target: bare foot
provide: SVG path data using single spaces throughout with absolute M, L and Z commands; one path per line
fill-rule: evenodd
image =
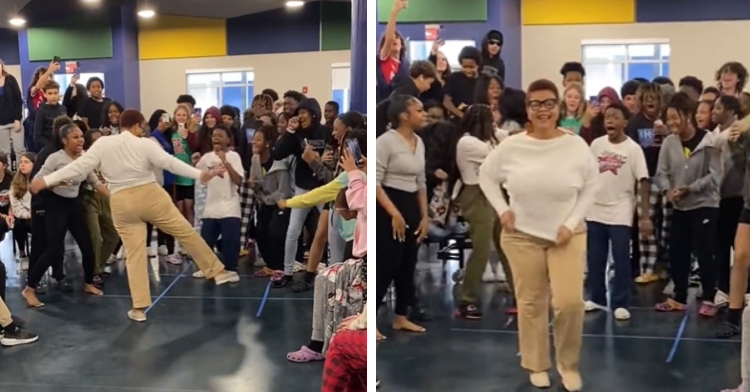
M 92 284 L 85 284 L 84 287 L 84 292 L 95 296 L 100 296 L 104 294 L 103 291 L 100 290 Z
M 376 339 L 377 341 L 381 341 L 386 339 L 386 336 L 382 334 L 379 330 L 376 329 Z
M 397 316 L 393 318 L 392 326 L 393 330 L 400 330 L 409 332 L 422 333 L 426 331 L 425 328 L 411 322 L 404 316 Z
M 44 306 L 44 304 L 38 300 L 35 294 L 35 289 L 27 286 L 21 292 L 22 297 L 26 300 L 28 307 L 33 308 L 39 308 Z

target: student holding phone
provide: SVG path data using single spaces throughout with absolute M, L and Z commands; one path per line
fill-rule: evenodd
M 318 165 L 322 165 L 321 157 L 324 153 L 330 137 L 330 131 L 320 123 L 321 117 L 321 108 L 316 99 L 306 98 L 301 101 L 292 118 L 288 122 L 287 131 L 277 142 L 273 152 L 273 159 L 278 160 L 283 160 L 290 156 L 294 156 L 297 162 L 294 174 L 294 185 L 295 195 L 303 194 L 322 185 L 324 182 L 314 174 L 314 170 Z M 303 225 L 311 208 L 292 210 L 286 238 L 284 269 L 284 277 L 274 283 L 274 287 L 283 287 L 291 283 L 294 263 L 298 245 L 298 239 L 302 231 Z M 319 205 L 317 210 L 322 210 L 323 205 Z

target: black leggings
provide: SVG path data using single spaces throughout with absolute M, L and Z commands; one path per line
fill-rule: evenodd
M 28 236 L 31 232 L 31 219 L 14 219 L 14 226 L 12 230 L 14 239 L 17 246 L 21 254 L 28 256 L 26 246 L 28 242 Z
M 418 202 L 416 192 L 412 193 L 384 187 L 385 192 L 404 218 L 407 226 L 405 233 L 405 241 L 401 242 L 393 237 L 392 218 L 385 209 L 378 204 L 376 212 L 376 241 L 381 244 L 377 255 L 376 284 L 377 305 L 380 306 L 391 283 L 395 285 L 396 295 L 395 314 L 403 316 L 407 315 L 408 309 L 414 302 L 415 294 L 415 285 L 414 280 L 419 246 L 415 232 L 419 225 L 421 218 L 420 213 L 421 209 Z
M 0 260 L 0 298 L 4 303 L 6 299 L 6 297 L 7 271 L 5 265 Z
M 717 265 L 717 273 L 718 289 L 728 294 L 730 289 L 731 252 L 734 247 L 734 242 L 741 213 L 743 212 L 744 201 L 742 197 L 736 198 L 727 198 L 721 200 L 717 225 L 717 241 L 715 253 L 715 257 Z M 750 293 L 750 284 L 748 284 L 746 293 Z
M 175 248 L 175 242 L 174 237 L 157 229 L 157 242 L 158 246 L 166 246 L 168 255 L 174 254 Z M 154 226 L 147 222 L 146 247 L 150 247 L 152 240 L 151 236 L 153 231 Z M 122 242 L 120 241 L 115 252 L 119 251 Z
M 29 266 L 28 271 L 33 271 L 43 252 L 48 249 L 47 244 L 47 230 L 45 220 L 45 210 L 32 209 L 31 225 L 32 240 L 31 245 L 31 251 L 29 255 Z M 59 282 L 65 279 L 64 266 L 64 247 L 60 254 L 55 256 L 52 267 L 52 277 Z
M 290 210 L 286 209 L 282 210 L 275 206 L 264 205 L 260 206 L 256 206 L 257 219 L 256 234 L 256 245 L 269 269 L 274 270 L 284 270 L 284 260 L 286 232 L 289 224 Z
M 91 237 L 82 212 L 83 208 L 81 198 L 65 198 L 51 192 L 46 199 L 45 224 L 47 245 L 33 268 L 29 273 L 28 286 L 35 289 L 49 267 L 54 264 L 60 255 L 64 255 L 65 237 L 68 230 L 77 243 L 81 253 L 84 279 L 87 284 L 93 284 L 94 277 L 95 261 Z
M 670 237 L 670 265 L 671 273 L 674 284 L 674 299 L 683 304 L 687 304 L 687 298 L 691 265 L 691 252 L 697 256 L 700 271 L 700 277 L 702 288 L 701 300 L 713 302 L 716 291 L 716 263 L 714 259 L 714 254 L 717 219 L 719 213 L 717 208 L 705 207 L 687 211 L 673 210 Z

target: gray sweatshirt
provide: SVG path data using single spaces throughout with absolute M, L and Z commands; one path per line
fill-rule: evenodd
M 747 158 L 745 153 L 736 154 L 728 144 L 728 140 L 730 129 L 722 130 L 718 127 L 713 132 L 715 139 L 715 146 L 720 147 L 722 152 L 721 154 L 723 165 L 723 174 L 720 191 L 722 199 L 744 197 L 744 188 L 746 172 Z
M 254 155 L 251 160 L 251 167 L 249 173 L 248 179 L 254 192 L 255 199 L 265 205 L 275 205 L 279 200 L 291 198 L 294 195 L 292 175 L 292 169 L 295 158 L 291 155 L 285 159 L 274 161 L 267 173 L 262 172 L 264 171 L 258 155 Z
M 735 142 L 729 142 L 729 146 L 731 151 L 737 159 L 744 159 L 745 165 L 745 178 L 743 182 L 743 190 L 742 195 L 745 201 L 745 208 L 750 209 L 750 186 L 750 132 L 743 132 Z
M 101 183 L 93 172 L 85 176 L 80 176 L 69 181 L 56 186 L 51 190 L 58 195 L 67 198 L 76 198 L 79 193 L 81 183 L 85 181 L 95 188 Z M 67 153 L 63 150 L 59 150 L 49 156 L 40 170 L 35 176 L 35 178 L 42 178 L 64 167 L 73 161 Z
M 686 211 L 705 207 L 718 208 L 720 201 L 720 187 L 723 171 L 721 155 L 721 149 L 714 146 L 715 138 L 712 133 L 706 132 L 704 137 L 692 152 L 689 157 L 685 157 L 681 140 L 677 135 L 669 135 L 664 140 L 659 154 L 655 182 L 662 193 L 678 188 L 687 187 L 689 192 L 679 201 L 673 204 L 675 210 Z

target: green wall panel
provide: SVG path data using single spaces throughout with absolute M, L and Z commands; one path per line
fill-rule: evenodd
M 338 50 L 346 50 L 350 49 L 351 41 L 351 21 L 352 11 L 350 2 L 329 2 L 325 1 L 321 3 L 321 51 Z
M 487 22 L 487 0 L 409 0 L 407 9 L 403 10 L 399 15 L 398 22 L 403 23 L 455 22 Z M 392 0 L 377 0 L 378 12 L 378 21 L 384 23 L 388 21 L 393 2 Z
M 28 28 L 28 49 L 30 61 L 50 61 L 54 56 L 58 56 L 65 60 L 104 58 L 113 58 L 112 33 L 109 23 L 110 19 L 108 15 L 100 13 L 93 17 L 87 17 L 83 15 L 48 22 L 39 27 Z

